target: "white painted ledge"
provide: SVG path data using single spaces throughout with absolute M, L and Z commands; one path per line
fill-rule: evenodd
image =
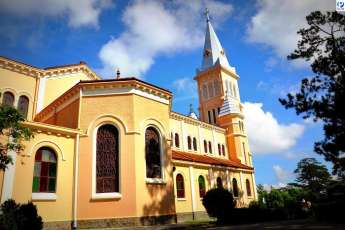
M 57 197 L 56 193 L 32 193 L 32 200 L 34 201 L 45 200 L 50 201 L 54 201 L 58 198 Z
M 93 193 L 92 196 L 92 200 L 107 199 L 118 199 L 122 198 L 122 194 L 120 193 L 115 192 L 113 193 Z
M 166 184 L 166 181 L 164 179 L 158 178 L 146 178 L 146 183 L 149 184 Z

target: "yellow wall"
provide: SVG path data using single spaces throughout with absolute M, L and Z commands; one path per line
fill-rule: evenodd
M 13 191 L 13 198 L 18 202 L 23 203 L 32 200 L 32 189 L 34 166 L 35 153 L 40 147 L 47 146 L 53 149 L 56 153 L 58 162 L 56 192 L 57 199 L 53 201 L 35 200 L 33 204 L 37 205 L 39 215 L 41 215 L 44 221 L 64 221 L 72 219 L 72 206 L 73 182 L 74 148 L 74 139 L 61 136 L 50 135 L 43 133 L 35 133 L 35 138 L 28 143 L 25 143 L 25 151 L 18 156 L 16 162 L 16 167 Z
M 48 105 L 65 92 L 76 84 L 81 80 L 89 80 L 91 79 L 84 74 L 84 73 L 80 72 L 79 73 L 67 74 L 62 76 L 58 76 L 48 77 L 45 84 L 46 85 L 45 90 L 43 108 L 47 106 Z
M 190 177 L 189 170 L 188 166 L 179 166 L 175 165 L 176 168 L 173 174 L 174 176 L 175 185 L 174 192 L 175 196 L 176 213 L 185 213 L 192 212 L 192 201 L 190 185 Z M 177 174 L 181 174 L 182 175 L 184 179 L 185 197 L 184 199 L 178 198 L 177 199 L 176 186 L 176 176 Z
M 21 95 L 26 95 L 29 99 L 29 103 L 28 120 L 32 120 L 33 106 L 34 108 L 35 98 L 36 82 L 36 78 L 22 74 L 12 71 L 5 69 L 0 68 L 0 90 L 1 94 L 0 99 L 0 104 L 2 101 L 2 97 L 4 92 L 9 91 L 13 93 L 15 97 L 15 99 L 14 106 L 17 107 L 18 100 Z

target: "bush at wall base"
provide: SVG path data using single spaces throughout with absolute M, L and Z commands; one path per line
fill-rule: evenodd
M 0 219 L 0 229 L 3 230 L 41 230 L 43 226 L 42 218 L 38 215 L 37 210 L 35 205 L 30 202 L 26 204 L 16 204 L 15 200 L 10 200 L 5 201 L 1 206 Z
M 216 217 L 219 224 L 220 223 L 227 223 L 235 206 L 234 198 L 233 197 L 232 193 L 227 190 L 223 188 L 216 188 L 209 190 L 205 195 L 202 202 L 207 212 L 210 217 Z

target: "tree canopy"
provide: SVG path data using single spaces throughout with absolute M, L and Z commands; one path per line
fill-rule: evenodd
M 12 158 L 8 155 L 8 151 L 13 151 L 17 152 L 21 151 L 24 147 L 21 141 L 24 140 L 28 140 L 34 136 L 30 128 L 23 126 L 22 122 L 25 120 L 18 110 L 10 106 L 0 105 L 0 170 L 5 170 L 8 164 L 12 163 Z
M 288 60 L 301 59 L 311 62 L 311 67 L 316 76 L 301 80 L 301 87 L 298 93 L 294 94 L 288 94 L 287 98 L 279 99 L 282 105 L 286 108 L 294 108 L 297 114 L 303 115 L 303 118 L 311 118 L 315 121 L 323 121 L 324 139 L 315 143 L 314 148 L 315 152 L 324 156 L 326 160 L 333 162 L 333 173 L 344 176 L 345 172 L 345 82 L 344 78 L 345 74 L 345 16 L 336 12 L 329 12 L 323 13 L 318 11 L 310 13 L 306 18 L 309 27 L 298 30 L 298 33 L 302 36 L 298 43 L 298 47 L 293 53 L 288 56 Z

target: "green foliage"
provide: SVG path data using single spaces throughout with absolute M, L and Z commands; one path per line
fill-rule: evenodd
M 215 188 L 208 191 L 207 192 L 203 198 L 202 202 L 207 212 L 210 217 L 216 217 L 218 222 L 223 222 L 221 223 L 227 222 L 231 213 L 231 212 L 234 208 L 235 204 L 234 199 L 232 193 L 227 190 L 223 188 Z
M 317 153 L 323 155 L 327 161 L 333 162 L 333 173 L 345 177 L 345 134 L 344 130 L 345 124 L 345 46 L 345 38 L 344 34 L 345 28 L 345 15 L 335 12 L 328 12 L 324 14 L 319 11 L 310 13 L 306 18 L 309 27 L 297 31 L 301 35 L 301 39 L 298 43 L 298 48 L 287 58 L 291 60 L 300 59 L 311 61 L 311 69 L 316 75 L 310 78 L 306 78 L 301 81 L 301 87 L 299 92 L 295 94 L 288 94 L 286 99 L 279 99 L 282 105 L 286 108 L 294 108 L 297 114 L 303 115 L 303 118 L 313 118 L 314 121 L 322 121 L 324 130 L 324 139 L 315 143 L 314 148 Z
M 318 199 L 320 195 L 324 194 L 327 186 L 331 179 L 330 175 L 325 165 L 323 165 L 314 158 L 304 158 L 297 163 L 297 168 L 294 172 L 297 176 L 296 180 L 298 185 L 303 188 L 310 193 L 309 199 L 314 200 Z
M 27 229 L 34 230 L 38 230 L 42 229 L 43 225 L 42 218 L 38 215 L 37 210 L 35 205 L 30 202 L 26 204 L 16 204 L 14 200 L 7 200 L 1 205 L 0 224 L 0 229 L 7 230 L 22 230 Z
M 1 139 L 0 146 L 0 170 L 5 170 L 8 164 L 12 163 L 12 159 L 6 154 L 10 150 L 17 152 L 21 151 L 24 147 L 21 142 L 23 140 L 29 140 L 33 138 L 33 134 L 30 128 L 23 126 L 21 122 L 25 121 L 23 117 L 15 108 L 8 106 L 0 105 L 0 141 Z M 5 143 L 2 142 L 5 141 Z

